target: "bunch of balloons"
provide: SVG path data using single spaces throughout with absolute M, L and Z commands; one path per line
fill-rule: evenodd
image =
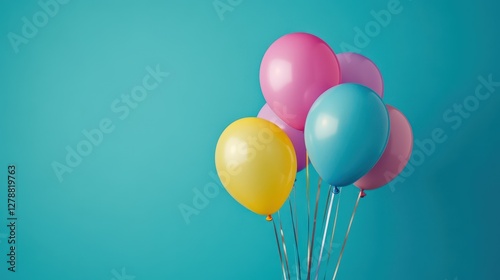
M 398 109 L 383 102 L 384 89 L 382 76 L 377 66 L 365 56 L 354 53 L 335 53 L 326 42 L 316 36 L 306 33 L 290 33 L 276 40 L 266 51 L 260 66 L 260 84 L 266 103 L 256 117 L 243 118 L 232 123 L 223 132 L 218 141 L 215 153 L 216 170 L 225 188 L 237 201 L 255 213 L 267 216 L 268 220 L 272 220 L 272 214 L 279 210 L 287 199 L 294 185 L 296 174 L 310 162 L 320 177 L 335 189 L 353 184 L 360 189 L 360 197 L 364 190 L 372 190 L 383 186 L 399 175 L 409 160 L 413 144 L 412 129 L 407 119 Z
M 215 155 L 217 172 L 225 188 L 237 201 L 256 213 L 268 216 L 277 211 L 286 200 L 293 186 L 296 174 L 305 167 L 307 161 L 306 150 L 311 163 L 319 175 L 332 186 L 340 187 L 352 184 L 363 190 L 372 190 L 385 185 L 397 176 L 404 168 L 412 151 L 413 141 L 411 126 L 403 114 L 393 106 L 385 105 L 382 99 L 384 86 L 381 73 L 375 64 L 365 56 L 354 53 L 343 53 L 336 55 L 326 42 L 312 34 L 304 33 L 290 33 L 276 40 L 265 53 L 260 68 L 260 82 L 263 94 L 267 102 L 260 111 L 257 118 L 245 118 L 235 121 L 224 130 L 218 142 Z

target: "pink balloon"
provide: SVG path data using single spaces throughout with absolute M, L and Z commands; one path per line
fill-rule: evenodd
M 263 94 L 271 109 L 285 122 L 290 126 L 298 130 L 304 130 L 305 121 L 310 108 L 317 98 L 328 89 L 340 83 L 340 67 L 335 54 L 325 41 L 315 36 L 307 33 L 292 33 L 283 36 L 274 42 L 265 53 L 260 68 L 260 83 Z
M 405 116 L 395 108 L 389 105 L 386 105 L 389 113 L 390 121 L 390 134 L 388 142 L 384 152 L 380 159 L 372 169 L 360 179 L 353 184 L 363 190 L 372 190 L 384 186 L 399 175 L 406 165 L 412 152 L 413 144 L 413 135 L 411 126 Z
M 364 56 L 360 54 L 350 52 L 346 52 L 337 55 L 342 75 L 341 83 L 356 83 L 361 84 L 368 87 L 374 91 L 382 98 L 383 98 L 384 85 L 381 73 L 378 68 L 371 60 Z
M 305 168 L 306 162 L 306 152 L 304 134 L 302 131 L 297 130 L 293 128 L 288 125 L 275 114 L 266 103 L 262 108 L 258 114 L 259 118 L 265 119 L 275 124 L 281 128 L 288 136 L 291 140 L 294 146 L 297 158 L 297 172 Z

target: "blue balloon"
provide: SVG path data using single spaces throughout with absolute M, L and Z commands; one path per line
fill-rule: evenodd
M 332 186 L 346 186 L 352 184 L 368 172 L 377 162 L 384 152 L 389 136 L 389 115 L 385 105 L 379 96 L 369 88 L 359 84 L 346 83 L 335 86 L 324 92 L 315 102 L 309 112 L 306 120 L 304 133 L 306 147 L 311 163 L 322 178 Z

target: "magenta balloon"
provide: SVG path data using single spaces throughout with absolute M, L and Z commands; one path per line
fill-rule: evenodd
M 260 65 L 260 84 L 264 97 L 271 108 L 282 120 L 295 129 L 303 131 L 307 115 L 311 106 L 320 95 L 328 89 L 340 83 L 340 67 L 335 54 L 325 41 L 315 36 L 307 33 L 292 33 L 281 37 L 272 44 L 266 52 Z
M 368 58 L 360 54 L 348 52 L 344 53 L 341 53 L 337 55 L 342 75 L 341 83 L 358 83 L 370 88 L 378 94 L 382 99 L 383 97 L 384 86 L 381 73 L 376 65 Z
M 406 165 L 412 152 L 413 144 L 413 135 L 411 126 L 405 116 L 395 108 L 389 105 L 386 105 L 389 113 L 390 121 L 390 134 L 388 142 L 384 152 L 380 159 L 372 169 L 360 179 L 353 184 L 363 190 L 372 190 L 384 186 L 399 175 Z
M 275 124 L 281 128 L 288 136 L 291 140 L 294 146 L 297 158 L 297 172 L 301 171 L 305 167 L 306 163 L 306 152 L 304 134 L 302 131 L 297 130 L 293 128 L 288 125 L 275 114 L 267 104 L 265 104 L 260 111 L 258 115 L 259 118 L 265 119 Z

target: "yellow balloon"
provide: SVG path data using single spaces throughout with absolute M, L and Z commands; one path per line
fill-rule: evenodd
M 228 126 L 223 132 L 218 141 L 215 154 L 215 160 L 217 172 L 222 183 L 231 196 L 241 204 L 255 213 L 263 215 L 270 215 L 279 210 L 288 197 L 293 187 L 296 174 L 297 162 L 293 144 L 285 132 L 276 125 L 264 119 L 250 117 L 237 120 Z

